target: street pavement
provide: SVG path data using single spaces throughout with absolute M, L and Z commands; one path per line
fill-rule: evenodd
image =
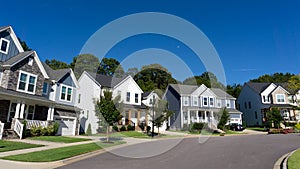
M 199 143 L 199 138 L 173 139 L 141 143 L 112 150 L 109 152 L 78 161 L 58 168 L 59 169 L 103 169 L 151 169 L 155 168 L 170 169 L 231 169 L 235 168 L 250 169 L 272 169 L 275 161 L 283 155 L 300 147 L 300 138 L 299 134 L 277 135 L 267 135 L 242 135 L 236 136 L 210 137 L 205 143 Z

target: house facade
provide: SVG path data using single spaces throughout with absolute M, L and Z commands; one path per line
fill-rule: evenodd
M 235 108 L 235 98 L 220 89 L 214 88 L 208 88 L 204 85 L 198 86 L 192 85 L 170 84 L 167 88 L 163 98 L 168 101 L 168 105 L 170 110 L 174 111 L 174 115 L 169 119 L 169 123 L 170 129 L 176 130 L 181 129 L 193 123 L 207 123 L 211 126 L 216 126 L 218 122 L 217 115 L 224 107 L 228 110 L 230 117 L 229 123 L 233 123 L 242 124 L 242 113 Z
M 244 118 L 247 125 L 252 126 L 261 126 L 267 124 L 267 112 L 274 108 L 278 108 L 285 121 L 294 122 L 298 119 L 297 112 L 294 108 L 298 104 L 297 95 L 288 91 L 287 83 L 261 83 L 249 82 L 245 83 L 240 94 L 237 102 L 238 104 L 239 110 L 243 112 Z
M 123 104 L 123 110 L 122 115 L 123 117 L 119 124 L 122 125 L 126 125 L 129 123 L 134 124 L 136 127 L 140 122 L 140 121 L 146 118 L 146 106 L 142 102 L 142 96 L 143 92 L 131 76 L 121 77 L 123 78 L 113 77 L 84 71 L 78 81 L 80 88 L 78 94 L 78 98 L 83 98 L 76 103 L 78 107 L 82 109 L 80 116 L 80 127 L 82 132 L 86 132 L 89 124 L 91 125 L 91 130 L 93 134 L 98 132 L 99 126 L 99 120 L 96 114 L 95 107 L 95 103 L 104 95 L 103 92 L 107 90 L 111 91 L 113 98 L 120 96 L 120 100 Z
M 57 82 L 51 77 L 41 61 L 40 61 L 36 51 L 24 51 L 11 26 L 7 26 L 3 27 L 0 27 L 0 119 L 1 123 L 4 123 L 4 129 L 9 129 L 14 130 L 21 138 L 23 133 L 19 131 L 23 129 L 22 121 L 27 120 L 27 127 L 31 127 L 33 125 L 39 125 L 46 126 L 57 119 L 61 115 L 56 115 L 57 110 L 62 109 L 62 110 L 74 108 L 71 104 L 67 104 L 51 98 L 50 96 L 57 95 L 58 91 L 50 90 Z M 71 135 L 75 135 L 74 131 Z M 47 91 L 46 89 L 46 85 L 47 83 Z M 64 134 L 63 132 L 58 134 Z

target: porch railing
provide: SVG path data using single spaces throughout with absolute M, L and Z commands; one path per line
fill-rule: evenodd
M 21 140 L 22 138 L 23 131 L 24 125 L 25 124 L 22 124 L 17 118 L 14 125 L 14 130 L 20 138 Z
M 3 133 L 4 129 L 4 122 L 3 124 L 0 120 L 0 140 L 2 140 Z
M 41 126 L 43 128 L 48 126 L 48 125 L 47 121 L 33 120 L 25 120 L 27 121 L 26 125 L 26 129 L 31 129 L 33 127 L 40 127 Z

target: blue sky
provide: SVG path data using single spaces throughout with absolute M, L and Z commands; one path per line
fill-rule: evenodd
M 124 16 L 135 13 L 144 12 L 162 12 L 178 16 L 196 25 L 209 39 L 217 51 L 224 67 L 228 84 L 243 83 L 264 74 L 279 72 L 287 72 L 299 74 L 300 52 L 300 1 L 291 0 L 285 1 L 275 0 L 271 1 L 261 0 L 252 1 L 248 0 L 220 1 L 213 0 L 209 1 L 179 0 L 175 1 L 169 0 L 143 0 L 111 0 L 103 1 L 99 0 L 89 1 L 68 1 L 45 0 L 41 1 L 6 1 L 8 8 L 3 8 L 0 17 L 1 25 L 12 25 L 17 35 L 39 54 L 41 60 L 50 59 L 57 59 L 70 63 L 73 57 L 79 54 L 83 46 L 90 36 L 107 23 Z M 140 35 L 123 40 L 107 53 L 107 57 L 113 57 L 121 61 L 136 51 L 148 48 L 156 48 L 171 52 L 179 56 L 182 61 L 189 67 L 194 75 L 199 75 L 205 70 L 201 62 L 194 58 L 198 57 L 190 49 L 179 41 L 159 35 Z M 184 75 L 189 76 L 185 73 L 177 75 L 180 80 L 184 79 Z M 180 72 L 180 68 L 168 67 L 170 69 Z

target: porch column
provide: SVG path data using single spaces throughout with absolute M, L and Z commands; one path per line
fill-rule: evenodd
M 138 110 L 137 115 L 137 125 L 139 125 L 140 119 L 140 110 Z
M 211 111 L 211 121 L 215 120 L 214 119 L 214 113 L 215 112 Z
M 54 119 L 54 107 L 51 108 L 51 113 L 50 120 L 53 121 Z
M 197 120 L 197 123 L 201 122 L 200 121 L 199 117 L 199 113 L 202 113 L 198 111 L 197 112 L 196 116 Z
M 187 113 L 188 119 L 187 117 L 188 123 L 189 126 L 190 124 L 191 119 L 190 116 L 190 111 L 189 109 Z
M 131 116 L 131 110 L 129 108 L 128 113 L 128 118 L 130 124 Z
M 20 114 L 20 104 L 21 104 L 19 100 L 16 106 L 16 110 L 14 118 L 19 118 Z
M 150 111 L 146 110 L 145 119 L 146 126 L 148 126 L 148 118 L 149 112 Z
M 209 122 L 207 120 L 207 111 L 204 111 L 204 118 L 205 122 Z
M 20 115 L 20 119 L 23 119 L 24 118 L 25 104 L 23 101 L 21 105 Z
M 51 113 L 52 107 L 49 107 L 48 110 L 47 117 L 47 121 L 50 121 L 51 119 Z

